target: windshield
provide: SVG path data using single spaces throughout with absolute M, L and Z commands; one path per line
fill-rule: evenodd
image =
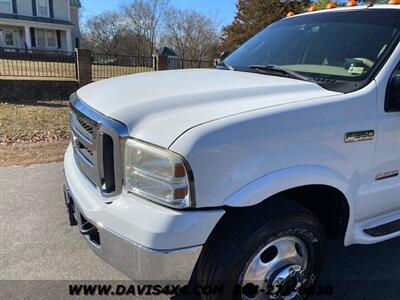
M 353 11 L 306 14 L 298 17 L 286 18 L 271 25 L 259 33 L 230 55 L 224 62 L 235 69 L 240 70 L 255 71 L 254 66 L 276 66 L 312 78 L 328 78 L 332 82 L 337 80 L 348 81 L 361 81 L 366 79 L 385 55 L 397 37 L 400 27 L 400 10 L 391 10 L 365 9 Z

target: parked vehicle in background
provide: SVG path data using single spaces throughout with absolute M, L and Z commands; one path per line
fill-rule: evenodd
M 286 18 L 271 25 L 251 39 L 228 57 L 215 69 L 169 71 L 128 76 L 97 82 L 84 87 L 71 97 L 71 121 L 73 140 L 65 155 L 66 199 L 72 226 L 77 224 L 92 249 L 111 264 L 135 280 L 190 280 L 205 285 L 224 284 L 224 295 L 202 295 L 206 299 L 258 299 L 263 297 L 275 299 L 295 299 L 319 277 L 322 268 L 325 239 L 342 239 L 345 245 L 375 243 L 400 236 L 400 6 L 375 5 L 316 12 Z M 263 295 L 254 291 L 257 286 L 263 288 Z M 242 293 L 235 293 L 237 285 L 243 287 Z

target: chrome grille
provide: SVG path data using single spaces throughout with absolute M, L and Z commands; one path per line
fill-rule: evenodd
M 104 196 L 109 197 L 114 196 L 120 193 L 122 188 L 122 163 L 120 147 L 120 138 L 128 136 L 128 132 L 126 126 L 116 121 L 106 117 L 92 109 L 77 98 L 76 94 L 71 96 L 71 110 L 70 117 L 73 149 L 76 163 L 82 173 L 94 187 L 96 187 Z
M 94 130 L 93 127 L 94 126 L 93 124 L 89 124 L 87 120 L 86 122 L 82 117 L 76 117 L 75 115 L 76 120 L 79 124 L 81 128 L 85 131 L 88 136 L 92 138 Z
M 98 143 L 97 134 L 93 134 L 96 126 L 96 122 L 79 114 L 81 113 L 73 110 L 70 114 L 71 125 L 72 141 L 75 157 L 77 164 L 81 171 L 93 185 L 98 186 L 102 186 L 98 180 L 97 169 L 98 169 L 97 164 Z

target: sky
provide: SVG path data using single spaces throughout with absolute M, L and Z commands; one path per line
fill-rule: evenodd
M 182 9 L 191 9 L 196 10 L 205 14 L 216 18 L 220 27 L 230 24 L 234 18 L 236 10 L 236 4 L 237 0 L 170 0 L 170 4 L 174 7 Z M 97 15 L 107 10 L 118 9 L 121 5 L 130 0 L 81 0 L 83 6 L 82 11 L 84 20 L 91 16 Z M 338 0 L 344 2 L 347 0 Z
M 225 25 L 230 24 L 233 20 L 236 10 L 236 0 L 170 0 L 171 6 L 181 9 L 193 9 L 203 13 L 210 16 L 216 16 L 219 21 L 221 27 Z M 108 10 L 117 9 L 122 4 L 129 0 L 81 0 L 83 8 L 82 12 L 84 20 L 88 17 L 99 14 L 104 11 Z

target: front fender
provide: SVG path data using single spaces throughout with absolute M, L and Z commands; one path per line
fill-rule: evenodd
M 341 174 L 334 170 L 329 168 L 317 165 L 302 165 L 284 169 L 270 173 L 256 180 L 245 186 L 226 199 L 224 203 L 226 206 L 237 207 L 242 207 L 255 205 L 262 202 L 266 199 L 272 196 L 289 189 L 309 185 L 324 185 L 333 187 L 340 191 L 345 195 L 346 199 L 350 199 L 349 190 L 349 186 L 346 179 Z M 352 208 L 350 201 L 348 200 L 350 209 Z

